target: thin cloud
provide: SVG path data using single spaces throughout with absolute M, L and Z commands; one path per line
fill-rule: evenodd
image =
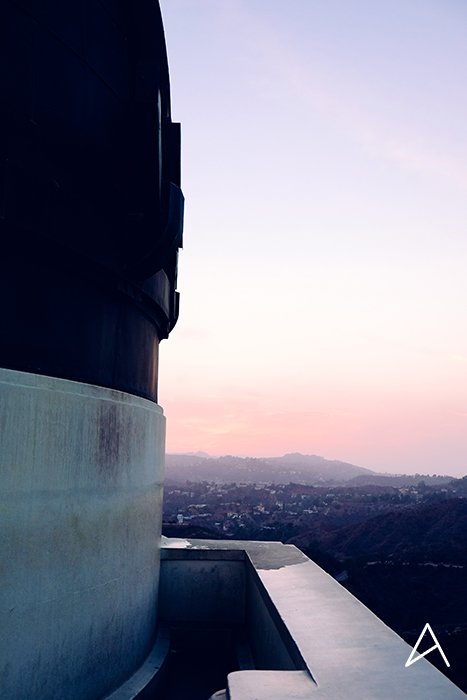
M 252 12 L 244 3 L 237 0 L 226 3 L 207 3 L 219 13 L 217 19 L 220 24 L 235 30 L 242 38 L 238 60 L 248 63 L 252 80 L 258 89 L 276 93 L 280 84 L 282 93 L 287 88 L 312 109 L 332 119 L 334 126 L 362 145 L 369 154 L 397 163 L 404 169 L 440 177 L 467 191 L 467 169 L 463 161 L 440 145 L 436 147 L 432 134 L 420 132 L 420 123 L 416 131 L 403 124 L 388 120 L 387 116 L 373 112 L 358 102 L 358 95 L 354 92 L 351 99 L 331 87 L 340 83 L 341 78 L 317 63 L 312 66 L 308 65 L 289 39 L 268 23 L 266 14 L 259 15 Z

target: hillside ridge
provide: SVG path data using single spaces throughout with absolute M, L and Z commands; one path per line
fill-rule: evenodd
M 182 483 L 188 481 L 206 481 L 220 483 L 256 483 L 260 484 L 283 483 L 294 483 L 311 485 L 338 484 L 360 485 L 365 484 L 374 484 L 396 486 L 416 484 L 422 480 L 427 484 L 440 484 L 449 482 L 453 476 L 406 475 L 382 473 L 338 460 L 329 460 L 319 455 L 304 455 L 298 452 L 285 454 L 281 457 L 243 457 L 228 455 L 213 457 L 204 452 L 196 453 L 166 453 L 166 478 L 167 482 Z

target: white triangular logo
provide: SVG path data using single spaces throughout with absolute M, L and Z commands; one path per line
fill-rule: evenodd
M 450 667 L 450 665 L 446 657 L 429 624 L 427 622 L 421 633 L 416 644 L 411 653 L 405 665 L 407 667 L 418 660 L 422 658 L 437 648 L 438 648 L 447 666 Z M 417 649 L 427 630 L 429 631 L 435 643 L 433 646 L 421 654 L 417 654 L 416 658 L 413 658 L 417 651 Z

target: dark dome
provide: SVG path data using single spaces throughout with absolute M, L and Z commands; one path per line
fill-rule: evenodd
M 94 383 L 157 399 L 157 343 L 168 335 L 178 316 L 176 285 L 177 251 L 182 242 L 183 198 L 180 188 L 180 126 L 171 122 L 168 66 L 160 8 L 155 0 L 5 0 L 0 5 L 0 158 L 0 224 L 2 247 L 0 283 L 0 366 Z

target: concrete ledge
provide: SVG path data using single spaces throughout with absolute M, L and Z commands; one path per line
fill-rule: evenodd
M 179 549 L 161 549 L 161 569 L 159 595 L 159 620 L 162 624 L 181 623 L 225 623 L 233 625 L 243 625 L 245 618 L 245 598 L 246 580 L 245 557 L 243 550 Z
M 308 673 L 304 671 L 242 671 L 229 674 L 228 679 L 227 694 L 228 700 L 306 700 L 313 698 L 326 697 L 320 692 Z
M 169 546 L 161 550 L 161 559 L 167 561 L 175 561 L 179 560 L 188 561 L 200 560 L 207 561 L 239 561 L 244 562 L 246 558 L 244 551 L 238 549 L 226 550 L 218 550 L 205 548 L 195 549 L 185 548 L 187 549 L 173 548 Z
M 245 606 L 238 619 L 245 622 L 258 671 L 238 671 L 228 676 L 230 700 L 302 699 L 309 696 L 329 700 L 438 700 L 466 700 L 467 696 L 424 658 L 406 668 L 405 663 L 413 649 L 336 581 L 296 548 L 276 542 L 213 541 L 207 540 L 180 540 L 163 538 L 162 548 L 163 556 L 161 576 L 163 580 L 164 565 L 178 549 L 179 580 L 183 577 L 183 563 L 188 581 L 194 555 L 209 558 L 215 552 L 218 567 L 222 562 L 218 554 L 225 551 L 228 558 L 234 549 L 245 552 Z M 202 578 L 198 575 L 191 599 L 194 606 L 203 593 Z M 175 585 L 171 592 L 175 599 L 177 592 Z M 275 659 L 275 666 L 269 665 L 271 659 Z M 252 576 L 247 575 L 251 566 Z M 186 552 L 185 561 L 181 553 Z
M 143 664 L 126 682 L 115 691 L 107 696 L 105 700 L 152 700 L 154 693 L 157 689 L 164 678 L 167 665 L 170 648 L 170 631 L 164 628 L 160 628 L 157 635 L 156 644 Z

